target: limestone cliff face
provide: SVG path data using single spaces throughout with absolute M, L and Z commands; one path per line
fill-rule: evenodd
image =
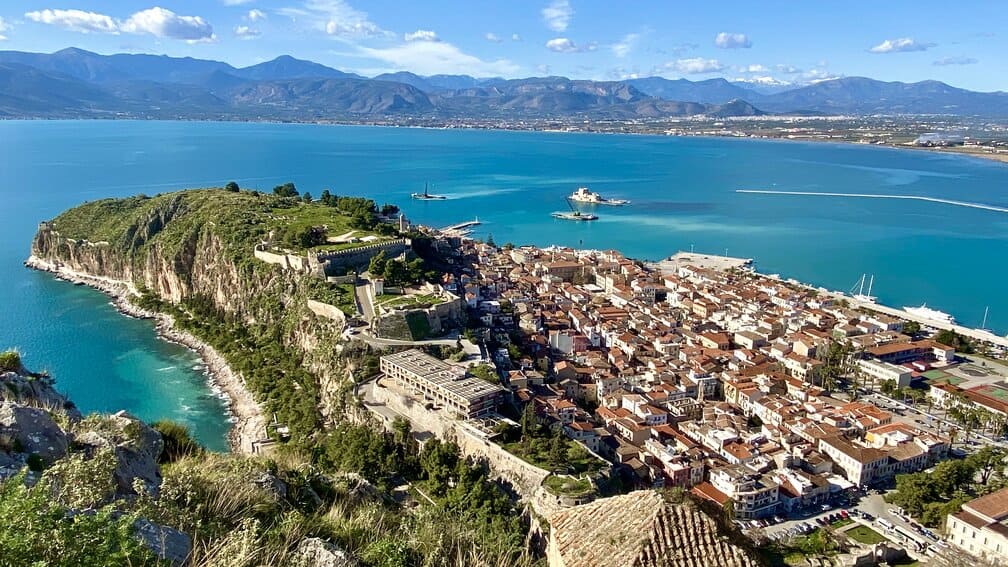
M 223 311 L 250 318 L 263 315 L 255 312 L 256 302 L 250 300 L 261 296 L 267 289 L 294 283 L 286 280 L 281 270 L 257 272 L 257 278 L 242 273 L 226 253 L 220 237 L 207 228 L 193 234 L 181 242 L 176 250 L 169 250 L 161 243 L 154 241 L 141 254 L 141 249 L 133 247 L 122 249 L 107 242 L 93 242 L 66 238 L 48 225 L 42 224 L 32 243 L 32 255 L 50 262 L 57 262 L 79 272 L 94 276 L 109 278 L 148 289 L 166 301 L 177 303 L 188 297 L 202 295 L 209 298 Z M 160 217 L 150 221 L 160 225 Z
M 234 245 L 210 218 L 196 223 L 177 199 L 173 199 L 135 220 L 112 240 L 95 242 L 67 237 L 58 232 L 59 223 L 42 223 L 32 243 L 32 256 L 89 276 L 122 282 L 134 290 L 145 289 L 167 302 L 177 304 L 188 298 L 199 297 L 210 300 L 217 309 L 247 322 L 280 326 L 285 343 L 305 354 L 305 366 L 319 379 L 320 407 L 324 415 L 333 414 L 342 404 L 340 392 L 345 373 L 333 365 L 340 348 L 342 325 L 315 315 L 307 307 L 307 275 L 288 272 L 252 258 L 253 242 Z

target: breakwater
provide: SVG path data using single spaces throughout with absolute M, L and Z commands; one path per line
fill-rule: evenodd
M 987 204 L 961 201 L 934 197 L 914 195 L 882 194 L 865 194 L 830 192 L 790 191 L 776 190 L 738 189 L 735 193 L 778 195 L 831 197 L 913 200 L 986 210 L 1004 213 L 1008 213 L 1008 208 Z

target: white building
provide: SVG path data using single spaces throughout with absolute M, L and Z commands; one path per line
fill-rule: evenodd
M 876 382 L 889 381 L 894 382 L 897 388 L 904 388 L 909 386 L 912 376 L 911 371 L 904 367 L 889 363 L 873 360 L 859 360 L 858 363 L 859 370 Z

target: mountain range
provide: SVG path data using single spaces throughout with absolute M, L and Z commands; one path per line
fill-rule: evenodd
M 616 81 L 573 80 L 563 77 L 537 77 L 521 79 L 477 78 L 466 75 L 421 76 L 407 72 L 388 73 L 369 78 L 288 56 L 240 69 L 220 61 L 141 54 L 98 55 L 75 47 L 48 54 L 0 50 L 0 117 L 127 117 L 309 120 L 395 117 L 520 119 L 547 118 L 653 119 L 699 115 L 723 117 L 767 114 L 941 114 L 1008 117 L 1008 92 L 981 93 L 957 88 L 933 80 L 914 83 L 886 82 L 860 77 L 841 78 L 793 88 L 768 90 L 719 78 L 699 81 L 653 77 Z

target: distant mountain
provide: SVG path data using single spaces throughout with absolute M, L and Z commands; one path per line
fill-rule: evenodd
M 63 117 L 72 117 L 85 113 L 109 111 L 120 105 L 115 96 L 103 90 L 70 77 L 50 75 L 38 69 L 24 65 L 8 63 L 0 63 L 0 116 L 16 117 L 25 115 Z
M 379 81 L 395 82 L 409 85 L 422 91 L 427 92 L 432 92 L 437 89 L 429 82 L 425 78 L 410 72 L 400 71 L 402 72 L 389 73 L 381 74 L 373 77 L 374 80 Z
M 409 72 L 402 71 L 393 73 L 387 73 L 376 76 L 374 80 L 380 80 L 398 82 L 408 84 L 428 93 L 435 92 L 467 89 L 485 85 L 493 81 L 498 81 L 502 79 L 479 79 L 466 75 L 435 75 L 423 77 Z
M 284 110 L 291 111 L 307 116 L 341 115 L 410 114 L 429 112 L 435 109 L 427 95 L 414 87 L 401 83 L 356 79 L 297 79 L 288 81 L 274 81 L 258 82 L 234 88 L 227 93 L 231 104 L 237 107 Z
M 646 94 L 668 100 L 686 101 L 716 104 L 723 104 L 737 99 L 752 100 L 760 95 L 753 90 L 739 86 L 721 78 L 710 79 L 696 82 L 685 79 L 672 80 L 659 77 L 648 77 L 625 81 Z
M 270 61 L 235 70 L 232 74 L 241 78 L 253 80 L 275 80 L 313 78 L 351 78 L 362 79 L 359 75 L 343 72 L 314 62 L 297 59 L 290 56 L 284 55 Z
M 1008 116 L 1008 93 L 1000 92 L 986 93 L 970 91 L 953 87 L 938 81 L 925 81 L 914 83 L 886 82 L 860 77 L 849 77 L 826 81 L 776 94 L 753 98 L 754 102 L 764 109 L 780 112 L 808 110 L 833 113 L 856 114 L 891 114 L 895 113 L 916 114 L 952 114 L 959 115 Z
M 795 84 L 783 82 L 772 82 L 733 80 L 731 84 L 750 91 L 763 95 L 775 94 L 798 88 Z
M 836 79 L 802 87 L 729 81 L 720 78 L 697 81 L 651 77 L 620 81 L 573 80 L 563 77 L 533 77 L 521 79 L 477 78 L 466 75 L 436 75 L 426 77 L 407 72 L 388 73 L 369 79 L 316 63 L 286 56 L 240 69 L 219 61 L 140 54 L 101 55 L 72 47 L 49 54 L 0 51 L 0 112 L 5 116 L 102 116 L 112 114 L 162 117 L 312 119 L 399 115 L 432 118 L 588 118 L 643 119 L 702 114 L 712 116 L 753 116 L 768 112 L 814 114 L 946 114 L 1008 117 L 1008 93 L 980 93 L 956 88 L 934 80 L 915 83 L 886 82 L 857 77 Z

